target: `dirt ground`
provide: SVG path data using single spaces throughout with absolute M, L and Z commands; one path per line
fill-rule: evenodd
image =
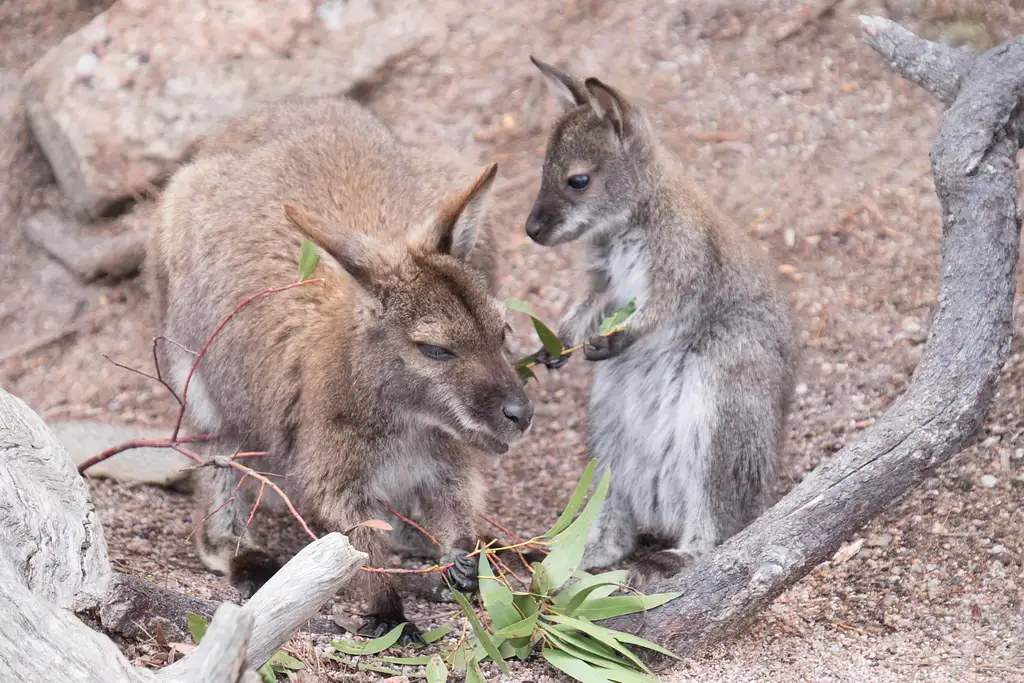
M 786 489 L 870 425 L 905 388 L 922 349 L 935 300 L 941 234 L 938 204 L 930 175 L 929 152 L 942 112 L 931 97 L 887 71 L 881 59 L 859 40 L 856 17 L 924 5 L 924 28 L 942 33 L 941 10 L 974 5 L 990 9 L 983 25 L 994 40 L 1024 33 L 1024 5 L 1013 0 L 973 3 L 849 0 L 781 42 L 778 32 L 807 13 L 798 0 L 657 0 L 645 3 L 523 0 L 503 5 L 436 0 L 450 27 L 450 42 L 438 61 L 420 64 L 369 93 L 369 105 L 409 140 L 437 140 L 481 161 L 499 158 L 505 294 L 529 300 L 541 317 L 554 322 L 568 299 L 573 248 L 543 249 L 525 238 L 524 221 L 537 188 L 545 135 L 558 110 L 529 61 L 529 53 L 583 75 L 596 75 L 655 107 L 663 139 L 691 165 L 693 177 L 736 223 L 748 227 L 779 266 L 800 329 L 801 361 L 785 449 Z M 755 623 L 723 644 L 666 672 L 665 681 L 776 681 L 783 682 L 1024 681 L 1024 413 L 1020 398 L 1024 367 L 1019 333 L 980 440 L 853 538 L 867 540 L 854 558 L 821 566 L 776 601 Z M 85 332 L 67 342 L 0 362 L 0 383 L 47 419 L 92 418 L 170 426 L 174 407 L 160 388 L 105 361 L 104 355 L 131 366 L 148 368 L 155 323 L 139 280 L 84 286 L 22 238 L 18 224 L 0 225 L 0 350 L 60 330 L 82 301 Z M 572 361 L 563 373 L 543 373 L 531 390 L 538 409 L 530 438 L 494 465 L 492 515 L 523 534 L 544 530 L 561 508 L 586 461 L 583 440 L 587 378 L 585 364 Z M 223 581 L 203 570 L 189 542 L 191 504 L 184 494 L 96 481 L 90 483 L 116 567 L 201 597 L 237 598 Z M 103 6 L 95 2 L 8 0 L 0 5 L 0 68 L 22 70 Z M 272 541 L 283 551 L 303 543 L 288 521 L 269 522 Z M 409 614 L 423 626 L 442 622 L 450 607 L 415 603 Z M 555 680 L 545 665 L 514 666 L 512 680 Z M 316 664 L 306 680 L 351 680 L 333 665 Z M 536 345 L 526 324 L 517 327 L 517 342 L 526 353 Z M 35 204 L 60 201 L 52 185 L 39 191 Z M 124 644 L 132 658 L 153 651 L 145 643 Z M 312 644 L 301 639 L 292 644 L 307 655 Z

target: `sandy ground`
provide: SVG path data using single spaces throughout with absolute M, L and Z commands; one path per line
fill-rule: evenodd
M 525 0 L 504 7 L 437 1 L 451 27 L 450 42 L 439 61 L 422 64 L 370 93 L 370 105 L 407 139 L 437 139 L 482 162 L 499 158 L 505 294 L 529 300 L 541 316 L 554 322 L 567 301 L 573 248 L 544 249 L 529 242 L 522 227 L 536 191 L 545 136 L 557 109 L 528 59 L 530 53 L 584 75 L 596 75 L 655 107 L 663 139 L 691 165 L 693 176 L 734 221 L 749 228 L 779 266 L 800 329 L 801 363 L 785 449 L 786 489 L 873 422 L 905 388 L 921 352 L 935 299 L 941 231 L 928 154 L 942 111 L 927 95 L 892 74 L 858 38 L 856 15 L 922 3 L 848 0 L 786 41 L 775 40 L 780 29 L 803 14 L 796 0 L 621 3 Z M 853 538 L 867 540 L 851 560 L 821 565 L 730 641 L 665 673 L 667 681 L 851 681 L 1024 681 L 1024 541 L 1024 419 L 1019 396 L 1024 363 L 1017 338 L 980 440 Z M 93 418 L 169 426 L 175 411 L 159 388 L 104 361 L 103 354 L 134 367 L 147 367 L 154 322 L 139 281 L 84 286 L 26 243 L 14 225 L 0 225 L 0 349 L 59 330 L 82 300 L 88 330 L 71 341 L 0 364 L 0 383 L 48 419 Z M 564 373 L 542 375 L 531 390 L 538 405 L 533 436 L 494 466 L 492 514 L 522 534 L 540 531 L 557 515 L 584 464 L 585 366 L 571 362 Z M 119 568 L 203 597 L 235 599 L 230 586 L 203 570 L 186 538 L 192 526 L 187 496 L 151 488 L 92 482 L 113 559 Z M 103 3 L 9 0 L 0 7 L 0 68 L 22 70 Z M 1024 32 L 1024 6 L 1009 0 L 989 3 L 988 31 L 997 39 Z M 286 520 L 267 520 L 272 542 L 283 552 L 303 542 Z M 449 607 L 414 603 L 409 615 L 424 625 L 441 622 Z M 516 681 L 553 679 L 551 669 L 533 663 L 512 669 Z M 332 665 L 317 664 L 305 680 L 351 680 Z M 536 346 L 525 324 L 516 335 L 523 352 Z M 59 194 L 49 186 L 35 199 L 38 204 L 58 202 Z M 153 651 L 144 643 L 124 643 L 133 658 Z M 300 639 L 292 645 L 308 654 L 310 644 Z

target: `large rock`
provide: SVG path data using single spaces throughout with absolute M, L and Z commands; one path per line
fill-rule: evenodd
M 445 42 L 447 27 L 417 0 L 238 0 L 211 3 L 206 0 L 122 0 L 55 47 L 26 73 L 24 97 L 31 126 L 78 218 L 87 220 L 113 212 L 129 198 L 159 185 L 190 152 L 194 144 L 222 119 L 236 114 L 248 101 L 273 100 L 305 95 L 341 95 L 381 79 L 410 57 L 420 61 L 434 56 Z

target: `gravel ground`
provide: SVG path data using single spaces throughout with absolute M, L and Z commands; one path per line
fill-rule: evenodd
M 557 4 L 527 0 L 504 7 L 436 1 L 450 25 L 450 43 L 438 61 L 421 64 L 367 93 L 370 105 L 408 140 L 444 141 L 483 163 L 496 157 L 501 164 L 497 210 L 507 229 L 503 244 L 504 292 L 530 301 L 539 315 L 553 322 L 569 298 L 572 246 L 546 250 L 529 242 L 522 227 L 537 188 L 546 132 L 558 111 L 527 57 L 530 53 L 584 75 L 595 74 L 655 108 L 664 140 L 691 164 L 693 176 L 728 215 L 754 233 L 778 265 L 793 306 L 802 346 L 796 398 L 789 423 L 783 489 L 787 489 L 878 417 L 904 389 L 919 357 L 934 307 L 941 231 L 928 154 L 942 111 L 927 95 L 888 72 L 877 56 L 858 40 L 857 14 L 892 15 L 919 5 L 925 9 L 906 23 L 934 34 L 996 40 L 1024 32 L 1024 6 L 1017 0 L 992 0 L 985 17 L 948 22 L 949 13 L 975 3 L 848 0 L 784 41 L 777 36 L 804 14 L 796 0 L 621 3 L 573 0 Z M 1018 338 L 979 441 L 849 541 L 860 550 L 847 559 L 821 565 L 732 640 L 665 673 L 666 681 L 849 681 L 1024 681 L 1022 529 L 1024 517 L 1024 417 L 1019 396 L 1024 363 Z M 175 412 L 157 387 L 104 361 L 103 354 L 134 367 L 147 367 L 154 322 L 139 281 L 83 286 L 25 242 L 14 225 L 0 225 L 0 349 L 59 330 L 82 300 L 86 331 L 68 342 L 0 363 L 0 383 L 48 419 L 90 417 L 168 426 Z M 538 406 L 532 437 L 494 466 L 492 515 L 523 534 L 544 530 L 557 513 L 584 465 L 583 432 L 587 381 L 584 364 L 573 362 L 560 374 L 543 373 L 531 390 Z M 113 560 L 121 569 L 205 598 L 235 599 L 234 591 L 201 567 L 186 537 L 191 530 L 189 500 L 181 493 L 93 481 Z M 102 3 L 8 0 L 0 6 L 0 68 L 21 70 L 100 7 Z M 285 553 L 303 542 L 292 524 L 261 514 L 272 545 Z M 426 625 L 442 622 L 449 606 L 414 603 L 409 615 Z M 332 664 L 316 664 L 303 678 L 308 681 L 353 680 Z M 513 680 L 553 680 L 548 668 L 533 663 L 513 668 Z M 152 664 L 155 648 L 145 643 L 123 643 L 130 656 Z M 525 353 L 536 346 L 526 325 L 518 327 L 517 342 Z M 60 202 L 52 185 L 39 192 L 34 204 Z M 292 649 L 308 656 L 313 643 L 297 638 Z M 337 608 L 349 614 L 358 607 L 342 599 Z

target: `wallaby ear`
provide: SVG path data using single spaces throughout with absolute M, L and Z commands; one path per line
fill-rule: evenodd
M 539 60 L 531 55 L 530 58 L 532 62 L 542 73 L 552 94 L 565 110 L 570 110 L 587 103 L 588 98 L 586 89 L 581 82 L 553 66 Z
M 426 249 L 451 256 L 465 262 L 474 248 L 478 234 L 487 212 L 490 191 L 497 174 L 498 163 L 491 163 L 473 183 L 461 191 L 445 200 L 435 221 L 426 229 L 422 244 Z
M 625 116 L 630 106 L 616 89 L 603 83 L 599 79 L 592 77 L 585 80 L 585 87 L 590 95 L 590 101 L 593 111 L 598 117 L 609 121 L 620 139 L 624 137 L 625 129 Z
M 283 203 L 281 207 L 290 222 L 315 244 L 323 249 L 331 256 L 363 287 L 367 288 L 370 283 L 374 251 L 369 238 L 359 233 L 346 230 L 326 230 L 322 218 L 290 203 Z

